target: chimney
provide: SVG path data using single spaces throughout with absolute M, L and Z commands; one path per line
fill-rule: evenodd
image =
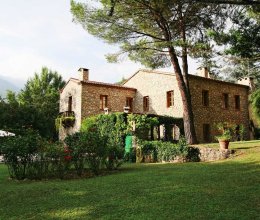
M 78 73 L 79 71 L 79 80 L 82 81 L 88 81 L 89 79 L 89 69 L 83 68 L 79 68 Z
M 238 84 L 243 85 L 249 86 L 251 90 L 254 90 L 255 88 L 254 79 L 251 77 L 244 77 L 246 78 L 239 79 L 237 82 Z
M 197 74 L 198 72 L 198 76 L 205 77 L 206 78 L 210 78 L 210 75 L 208 71 L 207 67 L 201 67 L 196 70 L 198 70 Z

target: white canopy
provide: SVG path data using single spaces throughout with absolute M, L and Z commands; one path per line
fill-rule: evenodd
M 1 130 L 0 131 L 0 137 L 9 136 L 15 136 L 15 134 L 13 133 Z

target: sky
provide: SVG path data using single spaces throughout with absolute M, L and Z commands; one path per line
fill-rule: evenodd
M 90 69 L 90 80 L 106 82 L 111 83 L 119 81 L 123 77 L 128 77 L 135 73 L 138 69 L 145 68 L 139 64 L 131 62 L 126 58 L 123 62 L 115 64 L 108 63 L 105 58 L 105 54 L 112 53 L 119 49 L 115 46 L 109 45 L 90 35 L 78 24 L 72 22 L 72 16 L 70 12 L 70 0 L 9 0 L 7 1 L 1 0 L 0 15 L 0 78 L 2 76 L 11 78 L 15 81 L 26 81 L 33 76 L 35 72 L 39 73 L 42 66 L 46 66 L 62 75 L 66 81 L 71 77 L 78 77 L 77 70 L 81 67 Z M 193 60 L 190 64 L 190 73 L 195 72 L 198 66 Z M 172 71 L 172 69 L 164 69 L 167 71 Z

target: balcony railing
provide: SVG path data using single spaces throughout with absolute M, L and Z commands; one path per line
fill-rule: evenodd
M 56 120 L 60 127 L 61 124 L 64 128 L 73 127 L 75 123 L 75 113 L 72 111 L 66 111 L 64 112 L 60 112 Z
M 74 111 L 63 111 L 65 112 L 61 112 L 60 111 L 59 116 L 66 117 L 75 117 L 75 115 Z

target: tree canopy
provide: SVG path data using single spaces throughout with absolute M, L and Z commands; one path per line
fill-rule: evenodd
M 126 54 L 132 61 L 139 62 L 148 67 L 155 68 L 170 66 L 172 65 L 177 79 L 179 88 L 181 92 L 184 109 L 184 121 L 185 135 L 189 143 L 195 143 L 196 139 L 190 95 L 188 73 L 188 55 L 198 57 L 202 54 L 212 49 L 209 43 L 209 39 L 206 34 L 209 29 L 213 29 L 218 31 L 223 29 L 228 15 L 228 6 L 224 5 L 199 3 L 192 1 L 170 0 L 101 0 L 91 4 L 78 3 L 72 0 L 71 3 L 71 10 L 75 21 L 80 23 L 89 33 L 109 43 L 119 45 L 121 50 L 116 53 L 107 56 L 109 61 L 117 61 L 120 56 Z
M 33 78 L 29 79 L 26 84 L 24 88 L 17 94 L 10 91 L 8 92 L 6 101 L 2 99 L 0 102 L 0 111 L 3 111 L 0 118 L 1 124 L 0 129 L 19 129 L 23 127 L 29 127 L 39 131 L 40 135 L 44 137 L 54 139 L 52 138 L 56 138 L 55 119 L 59 112 L 59 91 L 65 84 L 61 76 L 56 72 L 51 70 L 46 67 L 42 67 L 41 73 L 35 73 Z
M 224 50 L 220 53 L 225 59 L 225 64 L 228 66 L 229 78 L 236 80 L 245 77 L 253 77 L 258 87 L 260 86 L 260 77 L 259 73 L 260 69 L 260 19 L 257 17 L 260 15 L 260 11 L 254 10 L 256 8 L 248 7 L 239 7 L 235 11 L 230 18 L 232 24 L 228 31 L 218 32 L 212 32 L 211 35 L 218 45 L 224 46 Z

